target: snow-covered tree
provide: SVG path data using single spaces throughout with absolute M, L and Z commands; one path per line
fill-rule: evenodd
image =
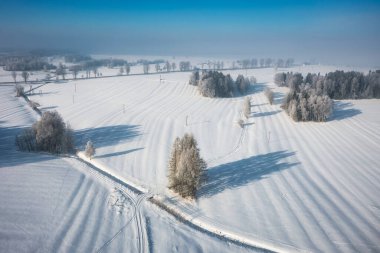
M 25 71 L 22 71 L 21 75 L 24 80 L 25 84 L 26 83 L 30 75 L 29 72 Z
M 143 66 L 143 70 L 144 74 L 148 74 L 149 73 L 149 69 L 150 67 L 149 63 L 144 63 Z
M 176 192 L 183 197 L 195 198 L 197 191 L 205 180 L 205 173 L 204 171 L 207 167 L 206 163 L 200 156 L 199 148 L 197 147 L 197 143 L 194 137 L 190 134 L 186 134 L 181 138 L 176 138 L 173 145 L 169 161 L 168 168 L 168 188 Z
M 270 88 L 266 87 L 264 92 L 266 97 L 267 97 L 270 104 L 272 105 L 273 103 L 274 96 L 273 92 Z
M 19 97 L 23 95 L 24 93 L 24 87 L 22 85 L 18 84 L 16 84 L 15 87 L 16 97 Z
M 250 97 L 245 97 L 243 105 L 243 110 L 244 116 L 248 119 L 250 117 L 251 113 L 251 106 Z
M 130 65 L 127 63 L 125 66 L 125 71 L 128 76 L 130 72 Z
M 120 67 L 119 71 L 119 75 L 123 75 L 124 73 L 124 68 L 122 67 Z
M 16 71 L 12 71 L 12 77 L 15 83 L 16 83 L 17 76 L 17 72 Z
M 90 141 L 92 140 L 88 140 L 88 141 L 85 148 L 85 153 L 86 157 L 90 158 L 91 161 L 91 159 L 94 155 L 96 151 L 95 152 L 95 148 L 92 142 Z

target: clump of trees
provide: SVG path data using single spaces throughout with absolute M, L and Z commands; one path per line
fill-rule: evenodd
M 318 95 L 315 89 L 313 89 L 309 84 L 300 86 L 298 89 L 291 89 L 285 98 L 282 106 L 291 118 L 296 121 L 313 121 L 322 122 L 327 120 L 332 113 L 333 109 L 333 100 L 326 95 Z
M 380 71 L 370 71 L 367 75 L 360 72 L 350 71 L 351 72 L 338 71 L 327 73 L 326 75 L 314 74 L 309 73 L 304 77 L 298 73 L 277 73 L 274 78 L 275 83 L 280 86 L 285 86 L 290 88 L 296 90 L 302 85 L 310 85 L 311 89 L 315 89 L 317 95 L 326 95 L 333 99 L 353 99 L 376 98 L 380 98 Z
M 43 114 L 40 120 L 34 123 L 31 128 L 28 128 L 21 133 L 22 134 L 16 136 L 16 144 L 20 150 L 25 151 L 46 151 L 52 153 L 69 153 L 74 151 L 74 139 L 72 130 L 69 124 L 65 124 L 62 118 L 57 111 L 52 112 L 48 111 Z
M 249 79 L 244 77 L 241 75 L 238 76 L 235 83 L 229 74 L 225 75 L 221 72 L 215 71 L 202 71 L 201 75 L 198 70 L 195 70 L 190 77 L 189 84 L 197 86 L 201 94 L 206 97 L 233 97 L 236 90 L 241 94 L 246 94 L 249 88 L 250 84 Z
M 200 152 L 195 139 L 192 134 L 186 134 L 181 138 L 177 137 L 174 142 L 172 149 L 168 166 L 169 171 L 168 178 L 168 188 L 179 194 L 181 196 L 185 198 L 187 197 L 194 198 L 196 197 L 196 192 L 205 181 L 205 170 L 207 167 L 206 163 L 200 156 Z
M 270 88 L 266 87 L 264 91 L 264 93 L 268 100 L 271 105 L 273 104 L 274 96 L 273 92 Z
M 67 63 L 75 63 L 87 61 L 92 60 L 91 56 L 79 54 L 68 54 L 64 56 L 64 61 Z

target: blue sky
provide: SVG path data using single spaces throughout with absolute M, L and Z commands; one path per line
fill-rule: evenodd
M 251 1 L 236 0 L 232 1 L 140 1 L 93 0 L 89 1 L 35 1 L 1 0 L 0 5 L 0 47 L 27 48 L 46 48 L 69 49 L 91 53 L 118 53 L 172 55 L 194 55 L 267 57 L 294 57 L 301 60 L 314 59 L 326 62 L 347 62 L 347 64 L 379 64 L 380 54 L 380 1 L 291 1 L 287 0 Z

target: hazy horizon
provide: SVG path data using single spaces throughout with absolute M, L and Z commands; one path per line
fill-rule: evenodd
M 230 57 L 267 57 L 280 58 L 292 57 L 299 61 L 314 59 L 320 63 L 366 66 L 380 66 L 380 48 L 378 26 L 380 22 L 380 3 L 376 1 L 264 1 L 194 1 L 187 3 L 172 1 L 160 2 L 146 1 L 142 3 L 125 1 L 62 1 L 58 2 L 42 1 L 17 1 L 0 2 L 0 47 L 18 49 L 64 49 L 91 54 L 168 55 Z

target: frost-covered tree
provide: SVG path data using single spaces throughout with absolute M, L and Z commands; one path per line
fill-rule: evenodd
M 175 71 L 177 67 L 175 62 L 174 61 L 171 65 L 172 72 L 173 71 Z
M 238 89 L 241 94 L 246 94 L 249 88 L 250 84 L 249 80 L 242 75 L 238 75 L 238 76 L 235 82 L 236 84 L 237 89 Z
M 171 64 L 167 61 L 165 64 L 166 71 L 169 72 L 171 71 Z
M 16 71 L 12 71 L 12 77 L 15 83 L 16 83 L 17 76 L 17 72 Z
M 95 152 L 95 148 L 92 142 L 90 141 L 92 140 L 88 140 L 88 141 L 85 148 L 85 153 L 86 157 L 90 158 L 90 161 L 94 155 L 96 151 Z
M 160 65 L 161 64 L 157 63 L 156 62 L 155 67 L 156 72 L 159 72 L 160 70 Z
M 187 197 L 194 198 L 196 197 L 196 193 L 197 191 L 205 180 L 205 170 L 207 166 L 205 161 L 201 158 L 199 148 L 197 147 L 197 143 L 193 135 L 189 134 L 185 134 L 182 138 L 176 138 L 173 145 L 168 165 L 168 188 L 179 194 L 181 196 L 185 198 Z
M 125 71 L 128 76 L 130 72 L 130 65 L 127 63 L 125 66 Z
M 143 64 L 143 70 L 144 74 L 148 74 L 149 72 L 150 65 L 148 63 L 144 63 L 146 64 Z
M 268 100 L 271 105 L 273 104 L 274 95 L 272 90 L 270 88 L 266 87 L 264 92 L 266 97 L 267 97 Z
M 24 93 L 24 87 L 22 85 L 18 84 L 16 84 L 15 87 L 16 97 L 19 97 L 23 95 Z
M 192 85 L 197 86 L 200 78 L 199 71 L 193 71 L 193 72 L 190 77 L 189 84 Z
M 124 73 L 124 68 L 122 67 L 120 67 L 119 71 L 119 75 L 123 75 Z
M 245 97 L 243 105 L 243 111 L 244 115 L 246 118 L 247 120 L 250 117 L 251 113 L 251 106 L 250 97 Z
M 21 75 L 25 83 L 26 83 L 30 75 L 29 72 L 25 71 L 22 71 Z

